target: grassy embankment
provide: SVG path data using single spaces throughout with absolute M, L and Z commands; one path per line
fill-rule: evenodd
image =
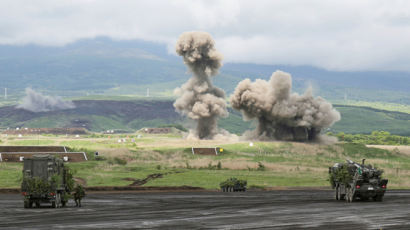
M 143 186 L 180 186 L 184 185 L 201 187 L 209 189 L 217 189 L 220 182 L 230 177 L 235 177 L 248 180 L 248 185 L 257 187 L 294 186 L 328 186 L 327 176 L 328 167 L 347 158 L 358 161 L 364 158 L 370 163 L 385 170 L 385 177 L 389 179 L 389 188 L 410 188 L 410 160 L 407 154 L 396 150 L 391 151 L 373 148 L 368 148 L 361 144 L 343 143 L 328 145 L 282 142 L 257 142 L 251 147 L 248 142 L 210 141 L 191 141 L 183 140 L 178 134 L 158 135 L 144 135 L 140 138 L 135 134 L 126 136 L 114 135 L 93 135 L 85 137 L 73 138 L 62 136 L 36 136 L 19 139 L 12 137 L 3 137 L 2 145 L 64 145 L 79 150 L 83 147 L 87 149 L 90 161 L 78 163 L 69 163 L 70 167 L 76 172 L 75 176 L 85 181 L 87 186 L 124 186 L 132 183 L 131 179 L 144 179 L 148 174 L 159 173 L 165 174 L 162 178 L 150 181 Z M 19 187 L 21 178 L 22 163 L 0 163 L 0 188 Z M 225 150 L 218 156 L 206 156 L 192 155 L 190 146 L 219 146 Z M 104 159 L 96 161 L 92 156 L 94 151 L 98 151 Z M 127 138 L 127 143 L 119 143 L 118 138 Z M 216 166 L 220 161 L 221 169 Z

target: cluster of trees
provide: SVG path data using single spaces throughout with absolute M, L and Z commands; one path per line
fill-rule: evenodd
M 410 145 L 410 137 L 403 136 L 393 135 L 388 132 L 384 131 L 374 131 L 370 134 L 348 134 L 341 132 L 336 134 L 332 133 L 328 133 L 328 135 L 335 136 L 341 141 L 349 142 L 354 143 L 370 144 L 379 145 Z

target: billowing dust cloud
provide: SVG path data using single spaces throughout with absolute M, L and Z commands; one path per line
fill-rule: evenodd
M 45 112 L 59 110 L 70 109 L 75 108 L 75 106 L 73 102 L 69 101 L 64 101 L 62 98 L 58 97 L 46 96 L 39 93 L 30 88 L 26 88 L 25 93 L 26 91 L 26 96 L 25 96 L 20 104 L 15 107 L 27 110 L 33 112 Z
M 331 104 L 321 97 L 314 98 L 312 94 L 312 90 L 308 89 L 303 95 L 291 92 L 292 84 L 292 79 L 290 74 L 281 71 L 277 71 L 272 74 L 270 81 L 257 79 L 254 83 L 247 78 L 239 83 L 230 99 L 230 103 L 234 109 L 242 111 L 245 120 L 250 120 L 257 119 L 257 129 L 247 134 L 249 138 L 263 140 L 283 140 L 308 141 L 317 139 L 321 130 L 331 126 L 340 119 L 340 113 L 333 108 Z
M 176 45 L 176 51 L 178 55 L 182 56 L 185 63 L 193 75 L 190 79 L 179 88 L 175 89 L 175 94 L 179 96 L 175 102 L 174 106 L 178 112 L 196 121 L 196 126 L 195 130 L 191 130 L 191 134 L 196 138 L 203 139 L 213 139 L 218 133 L 217 121 L 219 117 L 224 117 L 228 115 L 226 107 L 225 94 L 223 90 L 213 86 L 211 77 L 216 75 L 219 69 L 222 65 L 222 55 L 214 48 L 214 41 L 208 32 L 185 32 L 179 38 Z

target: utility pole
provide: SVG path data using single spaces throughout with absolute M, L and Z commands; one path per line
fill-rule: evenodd
M 7 88 L 5 88 L 4 97 L 6 101 L 7 99 Z

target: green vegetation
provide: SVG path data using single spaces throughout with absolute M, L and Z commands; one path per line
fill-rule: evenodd
M 30 140 L 14 140 L 9 142 L 10 145 L 25 145 L 29 146 L 42 145 L 54 145 L 55 143 L 56 142 L 52 140 L 36 139 L 38 140 L 32 139 Z
M 404 113 L 381 110 L 365 107 L 346 106 L 336 105 L 335 107 L 341 114 L 341 120 L 331 127 L 330 131 L 334 133 L 345 132 L 343 133 L 360 134 L 369 134 L 376 130 L 383 130 L 396 135 L 410 136 L 410 114 Z
M 328 135 L 336 136 L 339 140 L 340 141 L 342 141 L 354 143 L 359 143 L 371 145 L 410 145 L 410 137 L 400 136 L 396 135 L 392 135 L 388 132 L 382 131 L 373 131 L 370 135 L 362 134 L 346 134 L 342 132 L 341 132 L 337 134 L 329 133 Z
M 348 166 L 345 164 L 343 165 L 342 165 L 340 169 L 339 169 L 333 174 L 334 173 L 329 174 L 329 180 L 332 186 L 333 188 L 334 186 L 334 181 L 338 181 L 344 184 L 348 184 L 352 179 L 353 178 L 351 174 L 350 174 L 348 170 Z
M 25 191 L 29 193 L 30 194 L 47 194 L 52 191 L 52 183 L 50 183 L 46 180 L 44 180 L 41 178 L 35 177 L 31 178 L 25 177 L 23 180 L 22 185 L 23 191 Z
M 360 107 L 365 107 L 388 111 L 394 111 L 399 112 L 406 113 L 410 114 L 410 105 L 406 104 L 402 104 L 385 102 L 380 101 L 376 102 L 364 101 L 360 101 L 346 100 L 348 101 L 340 100 L 335 100 L 331 103 Z
M 237 186 L 243 188 L 247 186 L 247 181 L 245 180 L 238 179 L 234 177 L 232 177 L 220 183 L 220 188 L 233 187 Z
M 53 114 L 45 113 L 38 116 L 28 117 L 19 115 L 11 116 L 7 116 L 0 118 L 0 126 L 5 127 L 64 127 L 72 125 L 74 123 L 79 122 L 92 131 L 101 132 L 99 131 L 113 130 L 127 132 L 133 132 L 145 127 L 173 127 L 182 131 L 187 131 L 187 120 L 178 115 L 172 106 L 173 101 L 169 100 L 116 100 L 107 102 L 98 100 L 87 102 L 81 102 L 81 106 L 67 113 L 63 111 L 53 112 Z M 405 113 L 364 107 L 341 105 L 335 105 L 335 107 L 341 114 L 341 120 L 328 130 L 324 130 L 334 133 L 342 132 L 352 134 L 369 134 L 375 130 L 383 130 L 395 135 L 410 136 L 410 113 Z M 229 108 L 229 116 L 219 120 L 219 127 L 220 127 L 232 133 L 240 135 L 247 131 L 255 128 L 256 123 L 251 121 L 243 121 L 242 114 Z M 134 108 L 129 110 L 123 111 L 125 108 Z M 139 114 L 133 111 L 144 111 Z M 9 110 L 11 108 L 0 108 L 1 109 Z
M 175 137 L 164 135 L 145 135 L 136 142 L 118 143 L 117 139 L 123 136 L 128 140 L 135 137 L 135 134 L 128 137 L 122 135 L 106 135 L 66 140 L 65 136 L 55 137 L 41 137 L 53 140 L 57 144 L 63 144 L 71 148 L 71 151 L 86 151 L 89 161 L 76 163 L 68 163 L 69 168 L 74 173 L 74 177 L 84 182 L 85 186 L 124 186 L 132 184 L 136 180 L 142 180 L 152 174 L 162 174 L 162 177 L 150 180 L 142 186 L 192 186 L 210 189 L 218 189 L 222 178 L 239 178 L 247 181 L 249 187 L 302 186 L 328 186 L 328 167 L 337 162 L 343 162 L 347 159 L 358 161 L 365 157 L 369 163 L 386 170 L 385 177 L 389 179 L 389 187 L 398 188 L 410 188 L 410 161 L 405 153 L 374 148 L 369 148 L 361 143 L 342 143 L 331 145 L 326 145 L 284 142 L 256 142 L 251 146 L 245 142 L 238 143 L 212 144 L 225 149 L 222 153 L 216 156 L 202 155 L 193 155 L 189 147 L 192 142 Z M 0 165 L 0 187 L 20 187 L 22 177 L 21 173 L 22 167 L 21 163 L 2 163 Z M 100 151 L 100 156 L 95 158 L 94 151 Z M 4 139 L 2 144 L 8 145 L 8 140 Z

